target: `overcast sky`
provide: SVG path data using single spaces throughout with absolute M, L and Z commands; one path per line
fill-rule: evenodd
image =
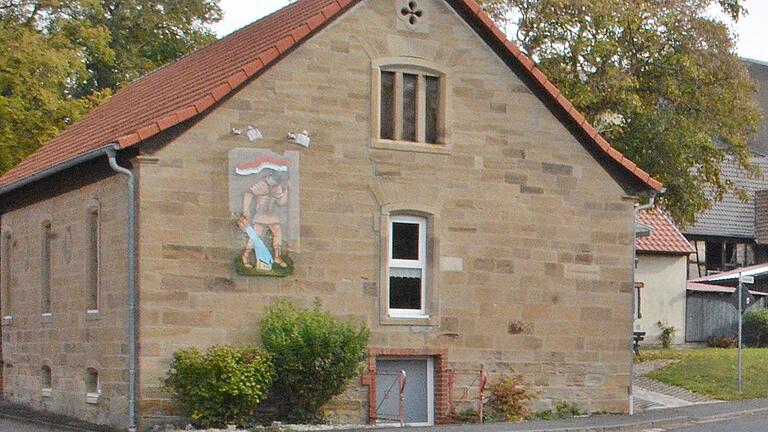
M 744 18 L 734 27 L 739 35 L 739 56 L 760 60 L 768 62 L 768 0 L 746 0 L 745 4 L 749 10 L 749 15 Z M 289 0 L 221 0 L 220 5 L 225 13 L 224 19 L 213 27 L 221 37 L 254 21 L 261 17 L 274 11 L 287 4 Z

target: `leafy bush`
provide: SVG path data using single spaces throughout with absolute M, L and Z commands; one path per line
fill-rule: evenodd
M 531 390 L 530 385 L 525 382 L 521 374 L 516 374 L 514 370 L 510 368 L 511 375 L 504 376 L 500 381 L 491 387 L 491 407 L 495 412 L 497 417 L 502 421 L 518 421 L 524 418 L 528 413 L 528 409 L 524 403 L 536 397 L 536 394 Z
M 574 404 L 564 401 L 560 401 L 556 403 L 555 408 L 538 412 L 527 416 L 525 420 L 557 420 L 570 418 L 582 415 L 580 409 Z
M 745 342 L 750 345 L 756 347 L 763 347 L 768 346 L 768 309 L 762 308 L 759 309 L 755 308 L 750 310 L 745 313 L 743 326 Z
M 213 346 L 203 353 L 196 348 L 181 349 L 174 354 L 169 371 L 163 382 L 174 399 L 179 402 L 188 410 L 188 414 L 195 424 L 204 428 L 224 426 L 230 424 L 242 425 L 245 420 L 250 417 L 257 405 L 265 399 L 274 377 L 274 373 L 268 354 L 261 350 L 247 347 Z
M 367 355 L 366 350 L 370 331 L 364 326 L 358 326 L 340 321 L 329 313 L 321 310 L 319 303 L 311 309 L 297 307 L 289 302 L 281 302 L 269 308 L 261 323 L 261 337 L 263 346 L 271 355 L 277 374 L 269 398 L 276 406 L 278 416 L 286 420 L 315 421 L 320 420 L 320 409 L 328 400 L 344 391 L 351 379 L 357 376 Z
M 737 336 L 712 336 L 707 341 L 707 346 L 711 348 L 732 348 L 737 346 L 738 340 Z
M 659 334 L 659 339 L 662 345 L 662 348 L 667 349 L 671 347 L 675 334 L 677 330 L 674 326 L 666 326 L 660 321 L 656 323 L 661 330 L 660 336 Z

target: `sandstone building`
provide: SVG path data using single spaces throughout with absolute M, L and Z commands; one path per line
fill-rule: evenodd
M 511 365 L 541 392 L 540 406 L 565 399 L 591 411 L 622 412 L 628 410 L 632 282 L 633 205 L 637 196 L 660 190 L 661 185 L 610 146 L 472 0 L 302 0 L 136 81 L 0 178 L 4 398 L 28 405 L 122 427 L 166 422 L 175 412 L 160 384 L 173 352 L 181 347 L 257 341 L 261 311 L 281 298 L 309 306 L 317 297 L 334 314 L 366 323 L 372 331 L 368 372 L 329 408 L 337 419 L 373 422 L 386 416 L 376 410 L 387 371 L 406 368 L 410 375 L 409 423 L 445 423 L 453 404 L 474 376 L 462 372 L 486 368 L 492 380 Z

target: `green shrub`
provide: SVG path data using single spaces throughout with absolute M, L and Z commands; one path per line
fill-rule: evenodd
M 497 383 L 491 386 L 491 407 L 495 413 L 497 418 L 502 421 L 512 422 L 521 420 L 529 413 L 525 402 L 533 399 L 536 395 L 531 389 L 529 384 L 525 382 L 523 377 L 510 368 L 511 375 L 506 375 Z
M 165 378 L 164 383 L 174 399 L 186 409 L 189 416 L 196 425 L 204 428 L 221 427 L 230 424 L 243 425 L 244 421 L 252 414 L 257 405 L 265 399 L 274 377 L 274 373 L 268 354 L 256 348 L 223 346 L 214 346 L 203 352 L 195 348 L 182 349 L 174 353 L 169 372 Z
M 763 347 L 768 346 L 768 309 L 762 308 L 759 309 L 755 308 L 745 312 L 743 326 L 745 342 L 750 345 L 756 347 Z
M 320 419 L 320 409 L 328 400 L 344 391 L 352 378 L 357 377 L 367 356 L 366 349 L 370 333 L 365 326 L 342 322 L 327 312 L 321 311 L 319 303 L 311 309 L 297 307 L 289 302 L 281 302 L 268 309 L 261 323 L 261 337 L 263 346 L 271 355 L 277 374 L 270 395 L 270 400 L 277 410 L 277 415 L 283 419 L 295 421 L 316 421 Z
M 677 330 L 674 326 L 666 326 L 660 321 L 656 323 L 661 330 L 659 337 L 663 349 L 670 349 L 671 345 Z
M 582 415 L 580 409 L 574 404 L 564 401 L 558 401 L 553 411 L 553 409 L 537 412 L 526 417 L 526 420 L 557 420 L 570 418 Z

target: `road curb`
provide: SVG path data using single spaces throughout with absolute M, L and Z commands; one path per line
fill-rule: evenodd
M 762 408 L 755 408 L 737 412 L 725 413 L 716 415 L 708 416 L 703 416 L 692 418 L 692 421 L 699 422 L 704 422 L 730 419 L 745 416 L 749 416 L 761 414 L 768 413 L 768 407 L 764 407 Z
M 543 428 L 525 429 L 524 432 L 621 432 L 639 431 L 649 429 L 660 428 L 665 429 L 683 427 L 697 424 L 721 420 L 726 420 L 746 416 L 750 416 L 768 413 L 768 407 L 763 408 L 754 408 L 745 410 L 707 416 L 679 416 L 662 419 L 652 420 L 631 421 L 609 425 L 579 426 L 573 426 L 554 428 Z M 510 429 L 509 432 L 523 432 L 522 430 L 518 429 L 514 431 Z M 500 432 L 504 432 L 503 428 Z
M 649 421 L 629 422 L 610 425 L 582 426 L 564 427 L 558 428 L 528 429 L 524 432 L 608 432 L 628 431 L 653 428 L 664 427 L 664 428 L 681 426 L 690 423 L 690 417 L 686 416 L 680 416 L 672 418 Z M 517 432 L 523 432 L 519 430 Z

